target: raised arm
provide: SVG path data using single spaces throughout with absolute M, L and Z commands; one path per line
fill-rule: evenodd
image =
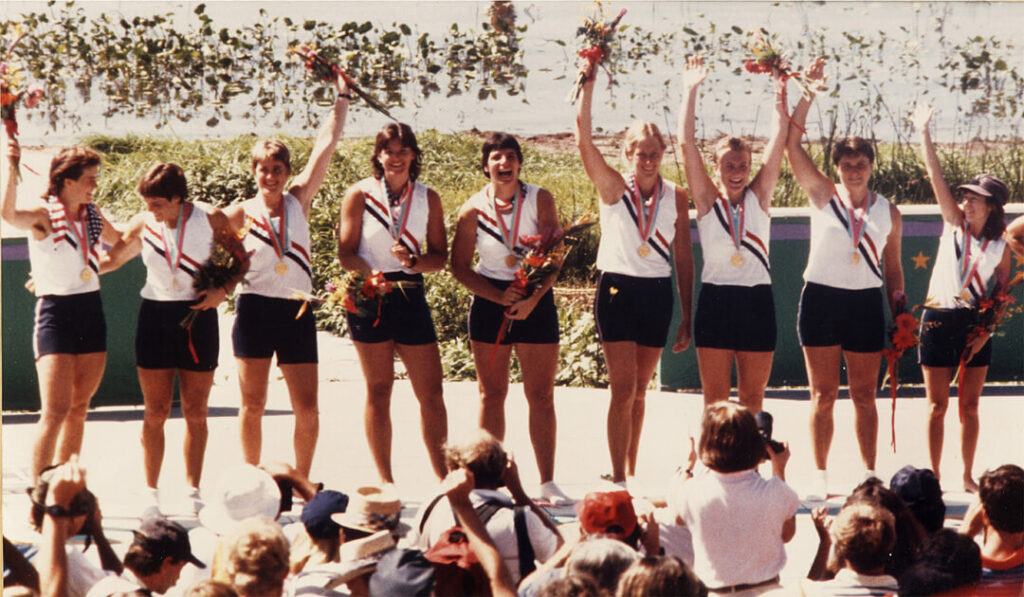
M 802 146 L 801 142 L 807 117 L 813 97 L 804 95 L 793 110 L 787 138 L 786 152 L 792 171 L 798 183 L 808 196 L 813 206 L 820 209 L 827 203 L 834 191 L 834 183 L 818 169 Z M 804 75 L 812 81 L 824 81 L 824 58 L 817 58 Z
M 778 179 L 789 130 L 784 104 L 786 89 L 786 82 L 777 73 L 773 76 L 775 91 L 771 138 L 766 146 L 762 165 L 750 184 L 750 188 L 758 198 L 760 205 L 765 212 L 769 211 Z
M 931 105 L 925 102 L 919 102 L 913 115 L 913 122 L 921 137 L 921 147 L 927 174 L 929 178 L 934 195 L 942 213 L 943 221 L 953 226 L 961 226 L 964 216 L 942 175 L 940 165 L 935 147 L 930 135 L 930 121 L 934 111 Z
M 901 257 L 902 225 L 901 215 L 898 209 L 894 204 L 890 204 L 891 227 L 882 256 L 883 276 L 890 314 L 896 314 L 896 292 L 904 292 L 904 278 Z
M 459 519 L 467 537 L 471 551 L 476 555 L 489 580 L 492 593 L 495 597 L 517 597 L 509 572 L 502 557 L 495 546 L 469 499 L 469 493 L 474 487 L 472 473 L 467 469 L 461 468 L 450 472 L 443 484 L 448 500 Z
M 306 166 L 302 172 L 294 178 L 290 193 L 299 200 L 304 215 L 308 218 L 313 197 L 319 189 L 325 177 L 329 163 L 342 133 L 349 103 L 349 89 L 342 75 L 337 75 L 335 82 L 338 95 L 332 111 L 322 128 L 313 148 Z
M 596 76 L 595 71 L 597 66 L 592 66 L 586 82 L 585 81 L 580 99 L 577 104 L 576 130 L 576 141 L 583 165 L 589 177 L 597 188 L 601 201 L 609 205 L 618 202 L 626 187 L 625 182 L 620 174 L 609 166 L 593 141 L 591 130 L 592 125 L 591 120 L 592 101 Z
M 692 335 L 691 329 L 694 270 L 688 204 L 686 193 L 681 187 L 676 187 L 676 207 L 677 213 L 674 239 L 673 244 L 673 258 L 676 275 L 677 291 L 679 296 L 681 319 L 672 351 L 678 353 L 688 348 Z
M 41 532 L 40 552 L 36 562 L 40 578 L 40 593 L 42 597 L 67 597 L 69 574 L 65 549 L 65 541 L 71 521 L 70 517 L 44 514 Z M 79 466 L 76 455 L 72 455 L 70 460 L 57 468 L 52 476 L 45 507 L 58 506 L 67 512 L 73 498 L 85 488 L 85 470 Z
M 718 196 L 718 190 L 708 175 L 695 139 L 695 113 L 698 88 L 707 76 L 708 70 L 701 56 L 691 56 L 688 60 L 683 76 L 684 93 L 678 127 L 678 136 L 681 147 L 686 177 L 692 199 L 697 210 L 698 218 L 703 217 L 712 207 Z
M 20 157 L 20 146 L 16 140 L 5 135 L 6 143 L 6 173 L 4 177 L 3 194 L 0 200 L 0 216 L 4 222 L 22 230 L 31 230 L 35 239 L 40 241 L 51 233 L 51 224 L 44 208 L 25 210 L 17 208 L 17 186 L 20 175 L 17 163 Z

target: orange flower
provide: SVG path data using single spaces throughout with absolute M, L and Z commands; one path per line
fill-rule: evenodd
M 917 327 L 918 323 L 915 317 L 910 313 L 902 313 L 896 317 L 896 321 L 895 321 L 897 330 L 902 331 L 914 331 Z
M 533 254 L 529 254 L 524 258 L 523 262 L 527 265 L 534 267 L 540 267 L 544 265 L 546 261 L 546 258 L 540 255 Z
M 346 295 L 342 303 L 343 307 L 350 313 L 358 315 L 358 309 L 356 305 L 351 296 Z
M 892 343 L 895 348 L 904 350 L 913 347 L 916 343 L 916 338 L 912 330 L 911 331 L 903 330 L 897 330 L 892 337 Z

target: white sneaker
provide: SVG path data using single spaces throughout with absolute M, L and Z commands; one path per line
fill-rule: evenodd
M 806 501 L 813 501 L 822 502 L 826 501 L 828 496 L 827 489 L 827 482 L 826 471 L 822 470 L 816 470 L 813 474 L 809 485 L 809 489 L 805 495 Z
M 190 502 L 193 514 L 198 515 L 198 513 L 205 505 L 201 497 L 200 492 L 198 487 L 193 487 L 188 490 L 187 498 Z
M 540 487 L 541 498 L 556 507 L 572 505 L 576 501 L 566 495 L 553 480 L 543 483 Z

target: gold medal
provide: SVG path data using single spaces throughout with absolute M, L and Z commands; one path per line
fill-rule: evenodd
M 644 243 L 639 246 L 637 250 L 637 254 L 642 258 L 646 258 L 651 252 L 651 248 L 648 244 Z
M 510 254 L 506 256 L 505 261 L 505 265 L 511 268 L 517 266 L 519 260 L 515 254 Z
M 972 295 L 968 289 L 964 289 L 960 294 L 960 297 L 963 302 L 968 303 L 972 302 Z
M 172 288 L 175 292 L 180 290 L 180 286 L 178 281 L 176 277 L 172 279 Z
M 274 270 L 277 275 L 284 275 L 287 271 L 288 268 L 286 263 L 284 261 L 281 261 L 275 266 Z
M 731 262 L 733 266 L 738 267 L 742 266 L 744 262 L 742 255 L 738 251 L 731 256 Z
M 855 251 L 855 252 L 852 253 L 852 263 L 857 266 L 860 262 L 860 254 Z
M 90 282 L 92 275 L 92 270 L 88 268 L 84 268 L 80 273 L 80 277 L 83 282 Z

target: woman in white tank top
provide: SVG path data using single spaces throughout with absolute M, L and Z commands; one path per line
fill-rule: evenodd
M 813 96 L 805 94 L 793 110 L 787 142 L 787 154 L 794 176 L 809 198 L 811 205 L 811 249 L 804 277 L 807 283 L 800 310 L 805 308 L 806 291 L 813 284 L 841 298 L 882 289 L 892 313 L 896 293 L 903 291 L 903 275 L 900 257 L 902 223 L 898 208 L 869 189 L 874 157 L 869 141 L 854 137 L 848 138 L 836 148 L 833 158 L 839 176 L 840 188 L 819 170 L 801 145 L 803 131 Z M 885 325 L 879 297 L 875 294 L 879 327 L 867 331 L 877 338 L 879 346 L 863 351 L 848 349 L 838 342 L 833 345 L 810 345 L 801 337 L 811 394 L 811 418 L 812 444 L 817 472 L 807 496 L 811 499 L 826 497 L 827 486 L 825 471 L 833 430 L 832 413 L 839 387 L 840 358 L 845 359 L 851 399 L 854 404 L 856 433 L 866 476 L 874 476 L 878 422 L 875 394 L 880 367 Z M 818 58 L 804 75 L 811 81 L 824 81 L 824 59 Z M 836 302 L 825 309 L 842 318 L 843 305 Z
M 944 227 L 929 286 L 929 304 L 922 321 L 934 314 L 938 324 L 953 325 L 950 316 L 957 311 L 970 313 L 969 309 L 976 306 L 978 297 L 987 294 L 995 284 L 1009 280 L 1011 264 L 1010 248 L 1002 236 L 1006 227 L 1003 206 L 1010 196 L 1006 185 L 996 177 L 984 174 L 959 187 L 962 201 L 958 204 L 943 177 L 938 156 L 930 135 L 929 125 L 933 110 L 929 104 L 920 103 L 914 115 L 914 124 L 920 134 L 924 161 L 934 194 L 941 211 Z M 979 432 L 978 407 L 988 368 L 988 363 L 975 364 L 971 362 L 975 355 L 985 349 L 991 352 L 990 335 L 984 332 L 968 345 L 965 338 L 959 339 L 967 351 L 958 398 L 961 427 L 962 482 L 965 491 L 975 493 L 979 490 L 972 471 Z M 927 429 L 931 468 L 938 478 L 940 473 L 945 417 L 954 367 L 930 365 L 922 357 L 922 369 L 929 406 Z M 922 355 L 929 351 L 928 343 L 937 336 L 929 331 L 921 333 Z
M 72 304 L 71 317 L 85 318 L 97 315 L 102 327 L 102 309 L 99 305 L 99 241 L 112 245 L 119 239 L 119 234 L 94 205 L 92 195 L 96 188 L 100 154 L 81 146 L 63 148 L 51 161 L 47 197 L 24 202 L 25 208 L 17 206 L 20 148 L 15 139 L 5 135 L 7 164 L 2 197 L 2 217 L 4 222 L 29 232 L 30 259 L 33 263 L 34 292 L 38 295 L 36 325 L 38 334 L 40 306 L 53 297 L 83 297 L 95 294 L 98 313 L 76 312 Z M 106 360 L 105 340 L 86 351 L 59 350 L 42 354 L 37 350 L 36 367 L 40 390 L 41 414 L 33 447 L 31 470 L 33 480 L 46 467 L 56 462 L 66 462 L 71 455 L 80 453 L 88 406 L 102 379 Z M 95 332 L 105 336 L 105 326 Z
M 217 347 L 216 322 L 209 316 L 194 321 L 195 344 L 191 333 L 170 335 L 161 332 L 168 329 L 179 332 L 185 308 L 201 312 L 215 309 L 233 289 L 233 285 L 196 292 L 193 288 L 193 273 L 209 256 L 215 233 L 236 234 L 221 211 L 213 206 L 187 200 L 187 184 L 183 170 L 175 164 L 157 163 L 141 177 L 138 188 L 146 209 L 132 218 L 119 243 L 110 253 L 110 269 L 118 267 L 142 253 L 148 276 L 141 293 L 145 303 L 164 307 L 154 311 L 143 309 L 138 334 L 152 332 L 151 342 L 182 345 L 159 347 L 159 357 L 145 358 L 141 354 L 150 351 L 137 349 L 137 370 L 145 404 L 142 438 L 148 507 L 159 509 L 156 491 L 164 452 L 164 425 L 172 405 L 175 373 L 180 383 L 182 413 L 185 419 L 185 472 L 193 508 L 200 509 L 199 488 L 207 436 L 207 404 L 214 377 Z M 147 314 L 158 319 L 168 316 L 169 321 L 142 322 Z M 189 353 L 193 361 L 172 358 Z M 203 334 L 199 328 L 210 328 L 210 334 Z
M 389 123 L 377 134 L 372 162 L 375 176 L 356 183 L 347 190 L 341 206 L 338 236 L 338 257 L 342 268 L 366 273 L 383 272 L 387 279 L 411 281 L 416 286 L 400 291 L 393 291 L 382 299 L 380 315 L 371 328 L 356 327 L 357 318 L 349 316 L 349 334 L 357 351 L 366 382 L 365 433 L 382 484 L 394 484 L 391 455 L 392 443 L 391 402 L 396 354 L 403 362 L 420 408 L 423 438 L 434 473 L 440 481 L 446 474 L 443 446 L 447 436 L 447 413 L 443 398 L 443 369 L 428 307 L 425 300 L 422 274 L 442 271 L 447 259 L 447 244 L 441 200 L 436 192 L 417 181 L 421 161 L 419 148 L 414 133 L 406 123 Z
M 308 242 L 308 218 L 312 202 L 324 179 L 333 153 L 341 136 L 351 95 L 341 75 L 334 81 L 338 95 L 328 119 L 321 128 L 305 168 L 289 182 L 292 171 L 289 152 L 283 144 L 275 140 L 265 140 L 257 143 L 253 150 L 253 174 L 258 188 L 256 196 L 225 208 L 224 212 L 233 228 L 242 230 L 251 214 L 264 214 L 267 228 L 266 233 L 274 237 L 274 247 L 261 247 L 253 253 L 247 281 L 258 280 L 262 288 L 253 287 L 246 290 L 259 295 L 272 297 L 289 296 L 283 284 L 272 284 L 273 277 L 293 279 L 302 267 L 303 256 L 308 268 L 308 255 L 283 259 L 278 245 L 291 236 L 292 229 L 298 233 L 304 232 Z M 319 431 L 318 408 L 318 368 L 316 362 L 279 363 L 279 368 L 286 382 L 295 416 L 294 442 L 295 468 L 305 476 L 309 476 Z M 261 421 L 264 412 L 271 358 L 236 356 L 242 403 L 240 414 L 240 434 L 244 461 L 257 466 L 260 462 L 262 438 Z M 307 291 L 311 289 L 308 273 L 303 281 Z M 273 229 L 273 220 L 281 222 Z M 293 213 L 302 218 L 290 218 Z M 288 207 L 296 204 L 298 209 Z
M 724 137 L 715 146 L 715 181 L 708 176 L 695 136 L 697 90 L 708 73 L 702 57 L 691 57 L 684 72 L 684 96 L 679 125 L 679 136 L 690 194 L 696 208 L 703 252 L 702 293 L 715 289 L 748 305 L 730 316 L 741 320 L 743 310 L 760 312 L 755 316 L 774 328 L 774 305 L 753 304 L 760 298 L 750 290 L 759 286 L 770 293 L 771 283 L 768 255 L 770 218 L 769 212 L 782 161 L 788 127 L 783 126 L 785 83 L 775 76 L 776 95 L 772 121 L 772 135 L 766 147 L 762 166 L 751 181 L 752 154 L 749 144 L 737 137 Z M 744 349 L 743 334 L 731 334 L 740 338 L 722 338 L 705 346 L 699 333 L 696 340 L 701 382 L 705 405 L 729 399 L 732 366 L 736 362 L 739 401 L 754 413 L 760 412 L 775 350 Z M 699 300 L 696 325 L 700 331 L 702 313 Z M 708 328 L 717 329 L 723 336 L 727 327 L 710 324 Z
M 577 105 L 576 140 L 584 167 L 600 196 L 602 236 L 598 257 L 598 268 L 638 279 L 639 285 L 653 279 L 668 280 L 674 267 L 681 319 L 673 346 L 674 353 L 685 350 L 690 344 L 693 280 L 693 265 L 687 197 L 683 189 L 662 181 L 659 171 L 666 145 L 656 124 L 639 122 L 631 126 L 624 141 L 623 156 L 630 169 L 629 179 L 608 165 L 591 137 L 591 106 L 597 70 L 592 67 Z M 638 447 L 643 424 L 645 392 L 660 359 L 662 348 L 647 341 L 629 340 L 608 341 L 602 335 L 602 345 L 608 370 L 611 399 L 607 421 L 607 430 L 613 482 L 625 485 L 626 477 L 635 475 Z M 607 217 L 618 216 L 618 223 L 629 221 L 620 212 L 647 212 L 635 214 L 636 227 L 615 226 L 622 234 L 613 234 Z M 663 186 L 668 190 L 663 196 L 658 192 Z

